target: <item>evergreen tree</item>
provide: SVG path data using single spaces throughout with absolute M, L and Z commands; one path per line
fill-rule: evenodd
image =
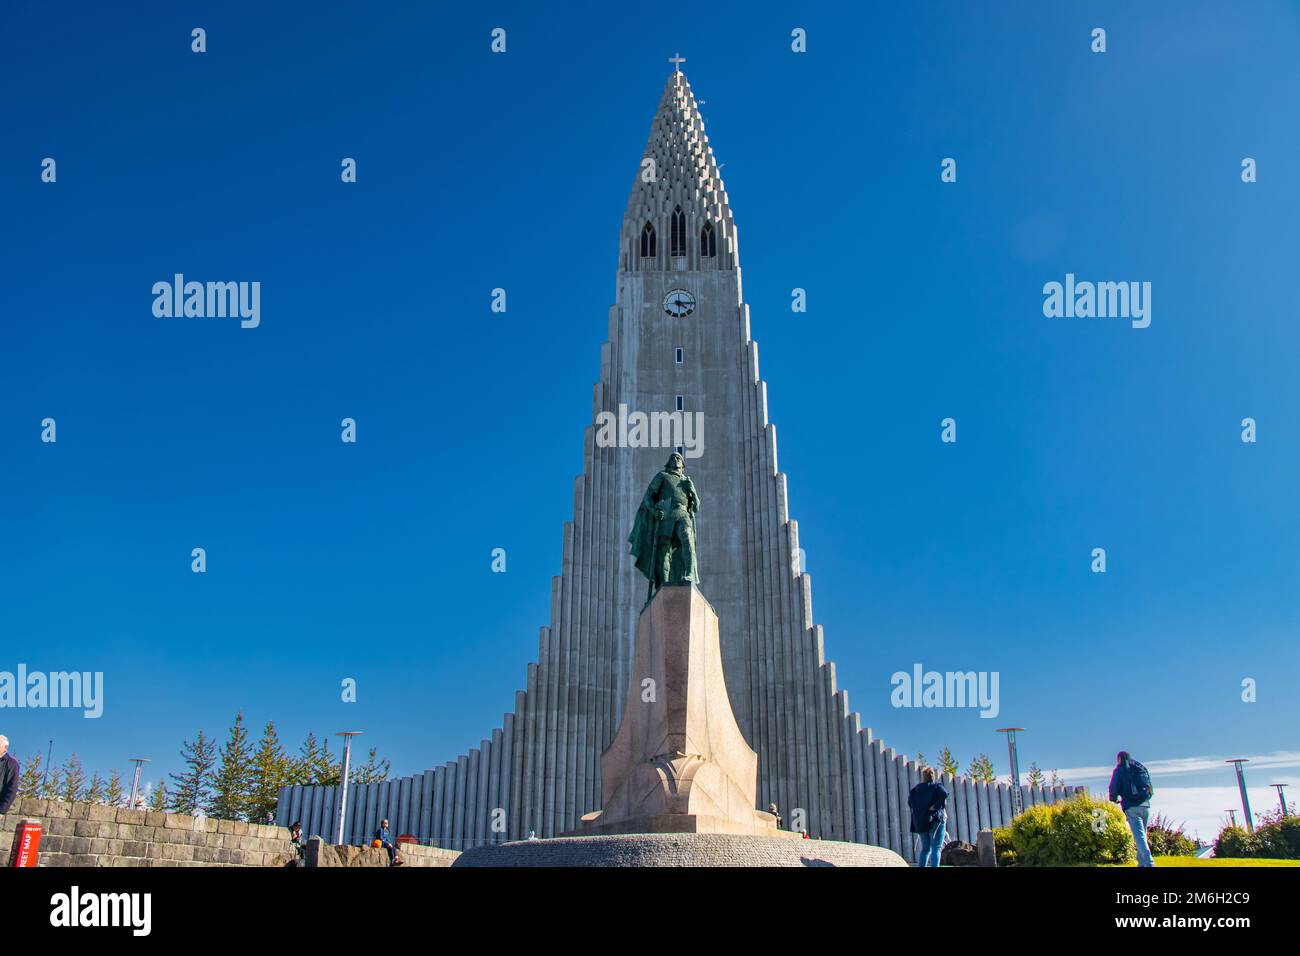
M 206 737 L 201 729 L 195 742 L 184 741 L 181 754 L 187 768 L 182 774 L 169 774 L 176 787 L 167 806 L 173 812 L 195 815 L 201 810 L 206 810 L 210 804 L 212 792 L 213 772 L 216 758 L 214 742 Z M 166 794 L 166 787 L 160 785 L 161 790 Z
M 124 792 L 120 771 L 115 769 L 110 772 L 110 776 L 105 789 L 104 802 L 110 806 L 119 807 L 124 807 L 127 796 Z
M 256 753 L 252 759 L 252 773 L 251 796 L 249 812 L 251 821 L 261 822 L 265 814 L 276 810 L 280 788 L 289 783 L 292 773 L 292 761 L 283 749 L 272 722 L 268 720 Z
M 18 797 L 39 797 L 43 796 L 42 782 L 43 772 L 42 764 L 44 759 L 37 753 L 23 763 L 18 786 Z
M 314 783 L 313 774 L 313 769 L 318 758 L 319 744 L 314 732 L 309 732 L 297 755 L 290 757 L 290 773 L 291 783 L 298 785 L 309 785 Z
M 350 768 L 349 778 L 352 784 L 365 784 L 381 782 L 387 779 L 391 768 L 391 762 L 386 759 L 377 762 L 377 747 L 372 747 L 369 752 L 367 763 L 360 765 L 355 765 Z
M 1065 782 L 1059 775 L 1056 769 L 1050 771 L 1050 778 L 1049 782 L 1051 786 L 1064 786 Z
M 42 782 L 41 787 L 40 796 L 45 799 L 63 799 L 61 790 L 62 784 L 61 773 L 58 767 L 52 767 L 48 775 Z
M 153 788 L 150 797 L 148 808 L 153 811 L 166 812 L 172 804 L 171 804 L 166 783 L 160 780 Z
M 1044 784 L 1045 778 L 1043 771 L 1038 766 L 1036 762 L 1031 762 L 1028 772 L 1027 779 L 1027 783 L 1033 787 L 1040 787 Z
M 213 794 L 209 815 L 217 819 L 238 820 L 247 820 L 251 799 L 251 789 L 253 781 L 253 757 L 246 729 L 243 724 L 242 712 L 236 715 L 227 743 L 221 748 L 219 765 L 213 780 Z
M 940 752 L 938 759 L 939 763 L 939 768 L 944 774 L 948 774 L 954 777 L 958 776 L 959 772 L 959 765 L 951 751 L 946 745 Z
M 73 752 L 62 768 L 62 783 L 59 789 L 59 799 L 69 802 L 84 800 L 86 793 L 86 780 L 84 768 L 78 756 Z
M 96 771 L 92 776 L 90 784 L 86 790 L 84 799 L 90 802 L 97 803 L 102 803 L 105 791 L 105 781 Z
M 928 766 L 923 752 L 918 751 L 915 760 L 918 770 L 923 769 Z
M 317 778 L 322 785 L 335 786 L 340 785 L 342 778 L 342 754 L 336 760 L 330 750 L 330 740 L 328 736 L 322 738 L 322 745 L 317 773 Z
M 341 781 L 341 764 L 334 761 L 329 751 L 328 737 L 322 742 L 317 739 L 314 733 L 309 732 L 295 764 L 294 775 L 296 783 L 337 786 Z
M 996 781 L 996 774 L 991 760 L 984 752 L 973 757 L 966 773 L 972 780 L 991 783 Z

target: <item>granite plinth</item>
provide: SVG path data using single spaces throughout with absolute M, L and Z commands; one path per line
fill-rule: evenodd
M 836 841 L 788 839 L 783 836 L 761 836 L 712 833 L 672 834 L 637 834 L 567 837 L 483 846 L 465 851 L 454 862 L 452 867 L 908 867 L 902 857 L 886 848 Z
M 757 756 L 739 730 L 725 685 L 717 614 L 694 585 L 662 587 L 638 618 L 634 663 L 622 720 L 615 738 L 601 756 L 602 810 L 582 816 L 579 828 L 567 836 L 640 833 L 718 833 L 778 836 L 776 817 L 756 809 Z

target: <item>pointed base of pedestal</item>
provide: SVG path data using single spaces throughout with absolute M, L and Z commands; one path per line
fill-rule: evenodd
M 757 756 L 745 740 L 735 720 L 724 680 L 717 614 L 694 585 L 661 588 L 638 618 L 634 666 L 622 722 L 613 742 L 601 757 L 603 810 L 585 815 L 574 835 L 649 833 L 706 833 L 798 837 L 777 829 L 775 817 L 756 809 Z

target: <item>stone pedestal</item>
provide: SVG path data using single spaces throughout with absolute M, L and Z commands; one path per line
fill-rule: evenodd
M 584 815 L 576 835 L 675 833 L 707 833 L 799 837 L 778 829 L 773 815 L 756 810 L 757 757 L 738 728 L 725 685 L 716 612 L 693 585 L 663 587 L 638 618 L 634 667 L 622 721 L 614 740 L 601 757 L 602 810 Z
M 452 866 L 460 868 L 483 867 L 728 867 L 893 867 L 906 869 L 908 865 L 898 854 L 880 847 L 834 841 L 787 839 L 784 831 L 779 835 L 758 836 L 709 833 L 668 833 L 584 836 L 512 842 L 475 847 L 458 856 Z

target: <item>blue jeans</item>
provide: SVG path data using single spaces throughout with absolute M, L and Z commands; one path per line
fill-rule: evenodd
M 929 832 L 923 832 L 919 834 L 920 846 L 917 863 L 918 867 L 938 867 L 940 863 L 940 856 L 945 837 L 946 816 L 941 815 Z
M 1124 811 L 1132 832 L 1136 846 L 1138 867 L 1155 867 L 1147 839 L 1146 828 L 1150 810 L 1149 805 L 1145 804 L 1138 806 L 1133 806 Z

